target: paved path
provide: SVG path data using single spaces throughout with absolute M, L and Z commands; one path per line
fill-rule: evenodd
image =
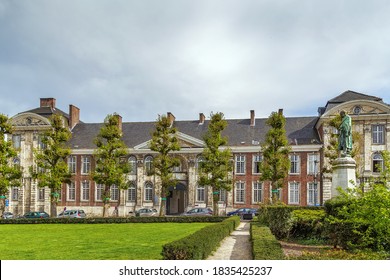
M 236 229 L 232 234 L 224 239 L 221 243 L 220 247 L 210 256 L 209 256 L 208 260 L 252 260 L 252 253 L 249 229 L 250 231 L 250 221 L 241 221 L 240 225 Z

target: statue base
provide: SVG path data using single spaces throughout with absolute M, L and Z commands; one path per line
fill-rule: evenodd
M 345 157 L 337 158 L 333 164 L 332 187 L 331 192 L 331 198 L 340 195 L 336 188 L 341 187 L 344 191 L 348 188 L 354 188 L 356 184 L 356 161 L 352 158 L 348 156 Z

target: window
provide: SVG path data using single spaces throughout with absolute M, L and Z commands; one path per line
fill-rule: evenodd
M 104 185 L 102 184 L 97 184 L 96 187 L 96 192 L 95 192 L 96 194 L 95 201 L 102 201 L 102 197 L 104 192 Z
M 260 172 L 260 165 L 262 161 L 262 156 L 260 155 L 253 155 L 253 174 L 259 174 Z
M 182 165 L 181 161 L 179 161 L 179 165 L 178 166 L 174 166 L 173 168 L 173 172 L 182 172 Z
M 295 182 L 290 182 L 289 185 L 289 200 L 288 198 L 289 204 L 299 204 L 299 198 L 300 192 L 299 183 Z
M 67 201 L 74 201 L 76 197 L 75 198 L 76 194 L 76 191 L 75 182 L 71 182 L 70 184 L 67 184 Z
M 127 201 L 134 202 L 136 201 L 136 186 L 135 182 L 130 182 L 128 187 L 127 196 Z
M 373 156 L 373 172 L 378 173 L 380 173 L 383 169 L 384 165 L 383 162 L 383 158 L 381 154 L 379 153 L 375 153 Z
M 150 202 L 153 200 L 153 184 L 150 182 L 146 182 L 145 185 L 145 187 L 144 200 Z
M 259 203 L 263 201 L 263 184 L 260 182 L 253 182 L 253 186 L 252 197 L 253 203 Z
M 38 138 L 38 149 L 42 150 L 46 149 L 47 145 L 43 142 L 44 137 L 43 135 L 39 135 Z
M 318 187 L 318 183 L 310 182 L 308 185 L 308 191 L 307 204 L 310 205 L 314 206 L 319 205 L 319 196 Z
M 11 190 L 11 200 L 18 200 L 19 198 L 19 188 L 17 187 L 12 187 Z
M 90 156 L 86 156 L 82 157 L 82 169 L 81 173 L 84 174 L 89 174 L 90 172 L 91 165 L 91 161 Z
M 70 173 L 75 174 L 76 172 L 76 156 L 69 156 L 68 159 L 68 169 Z
M 373 125 L 372 128 L 372 143 L 375 144 L 383 144 L 385 143 L 385 139 L 384 134 L 385 129 L 384 125 Z
M 222 202 L 227 202 L 227 193 L 226 189 L 220 189 L 219 192 L 219 201 Z
M 290 163 L 291 161 L 290 172 L 292 174 L 299 174 L 300 172 L 300 159 L 299 155 L 292 154 L 294 155 L 290 155 Z
M 315 175 L 317 175 L 318 171 L 318 165 L 319 161 L 318 158 L 318 154 L 309 154 L 308 157 L 308 174 Z
M 118 201 L 119 199 L 119 190 L 118 186 L 114 185 L 112 187 L 111 185 L 110 192 L 110 199 L 113 201 Z
M 130 171 L 130 175 L 137 175 L 137 161 L 136 157 L 132 156 L 130 156 L 128 160 Z
M 203 186 L 197 186 L 196 193 L 196 201 L 199 202 L 205 202 L 205 187 Z
M 151 156 L 147 156 L 145 159 L 145 169 L 146 175 L 152 175 L 153 167 L 153 157 Z
M 39 188 L 38 193 L 38 200 L 45 200 L 45 188 Z
M 243 155 L 236 155 L 236 174 L 245 174 L 245 156 Z
M 21 135 L 12 135 L 12 139 L 13 147 L 16 149 L 20 149 L 21 145 Z
M 235 202 L 238 203 L 244 203 L 245 201 L 245 183 L 240 181 L 241 182 L 236 182 L 235 187 Z
M 81 200 L 85 201 L 89 201 L 90 197 L 90 182 L 88 181 L 83 181 L 82 183 L 81 196 Z

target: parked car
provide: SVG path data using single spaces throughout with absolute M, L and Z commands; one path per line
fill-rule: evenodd
M 197 207 L 188 211 L 181 214 L 181 215 L 188 216 L 209 216 L 213 215 L 213 211 L 209 208 L 203 207 Z
M 257 215 L 258 211 L 258 209 L 254 208 L 240 208 L 238 209 L 237 209 L 233 211 L 227 213 L 227 216 L 239 215 L 240 216 L 244 214 L 248 214 Z
M 14 217 L 13 214 L 14 213 L 8 212 L 3 212 L 2 217 L 4 219 L 12 219 Z
M 137 210 L 135 214 L 137 216 L 158 216 L 158 213 L 156 209 L 144 208 Z
M 57 215 L 58 218 L 85 218 L 86 216 L 86 212 L 85 214 L 84 210 L 78 209 L 76 210 L 66 210 Z
M 22 216 L 20 217 L 23 218 L 48 218 L 50 217 L 49 214 L 43 211 L 32 211 L 34 212 L 29 212 L 25 214 Z

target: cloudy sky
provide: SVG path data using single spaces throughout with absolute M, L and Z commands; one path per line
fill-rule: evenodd
M 382 98 L 390 104 L 390 3 L 385 0 L 330 0 L 326 1 L 302 0 L 213 0 L 82 0 L 18 0 L 0 0 L 0 112 L 10 116 L 39 106 L 39 97 L 54 97 L 57 101 L 57 107 L 67 112 L 70 103 L 81 108 L 81 119 L 85 122 L 102 122 L 107 114 L 116 112 L 123 116 L 123 121 L 154 121 L 160 113 L 172 112 L 179 121 L 197 119 L 201 111 L 207 116 L 212 112 L 223 112 L 226 118 L 249 118 L 249 111 L 254 109 L 257 117 L 266 117 L 273 111 L 283 108 L 286 116 L 312 116 L 317 114 L 317 107 L 326 105 L 326 101 L 349 89 Z

